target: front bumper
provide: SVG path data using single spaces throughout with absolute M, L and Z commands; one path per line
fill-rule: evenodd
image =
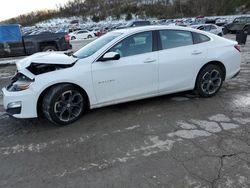
M 37 111 L 36 106 L 37 102 L 36 95 L 30 90 L 29 89 L 27 90 L 16 92 L 10 92 L 5 88 L 2 89 L 3 93 L 3 104 L 5 109 L 8 114 L 16 118 L 33 118 L 37 117 Z M 15 103 L 20 105 L 12 105 L 15 104 Z

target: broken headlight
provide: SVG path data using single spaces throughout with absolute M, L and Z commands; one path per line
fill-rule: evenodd
M 12 79 L 11 83 L 7 88 L 8 91 L 14 91 L 12 92 L 18 91 L 22 91 L 28 89 L 30 86 L 34 81 L 34 79 L 31 79 L 21 73 L 16 73 L 16 74 Z

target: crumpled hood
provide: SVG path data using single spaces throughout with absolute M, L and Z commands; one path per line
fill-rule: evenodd
M 64 54 L 47 52 L 40 52 L 42 53 L 37 53 L 16 62 L 17 68 L 19 71 L 28 67 L 31 63 L 44 64 L 52 64 L 69 65 L 75 63 L 78 59 L 71 56 L 68 56 Z

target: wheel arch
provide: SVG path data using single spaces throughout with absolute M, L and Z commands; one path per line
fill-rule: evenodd
M 225 81 L 226 75 L 226 68 L 224 64 L 222 62 L 218 61 L 211 61 L 207 63 L 201 67 L 196 77 L 195 86 L 197 81 L 197 80 L 200 73 L 206 66 L 210 65 L 214 65 L 219 66 L 223 73 L 223 81 Z
M 88 108 L 90 108 L 90 100 L 88 95 L 86 91 L 80 86 L 76 84 L 68 82 L 62 82 L 64 83 L 59 83 L 51 85 L 44 89 L 40 94 L 37 101 L 36 108 L 38 117 L 41 116 L 42 116 L 42 107 L 41 109 L 42 105 L 43 99 L 46 94 L 50 88 L 51 89 L 53 87 L 60 85 L 68 84 L 73 86 L 77 88 L 87 100 Z

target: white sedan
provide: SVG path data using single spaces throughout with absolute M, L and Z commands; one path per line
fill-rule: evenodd
M 94 33 L 87 30 L 80 30 L 70 33 L 69 34 L 71 40 L 75 40 L 88 39 L 95 37 Z
M 216 94 L 221 88 L 223 81 L 230 79 L 238 74 L 240 70 L 241 57 L 240 48 L 236 42 L 205 32 L 189 28 L 179 27 L 157 26 L 146 26 L 141 27 L 114 31 L 104 35 L 81 49 L 71 56 L 53 53 L 38 53 L 21 60 L 17 64 L 17 73 L 9 86 L 3 89 L 4 99 L 4 106 L 7 112 L 17 118 L 33 118 L 43 115 L 53 123 L 63 125 L 69 124 L 75 121 L 89 109 L 151 97 L 190 90 L 195 90 L 202 97 L 210 97 Z

